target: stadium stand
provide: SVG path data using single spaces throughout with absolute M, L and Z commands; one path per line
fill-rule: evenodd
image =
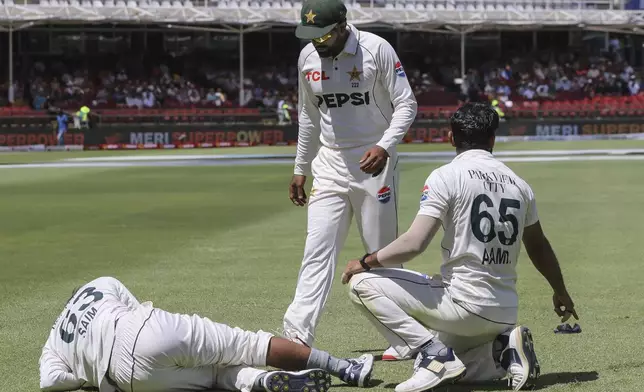
M 507 117 L 527 118 L 561 116 L 636 116 L 642 112 L 641 77 L 637 70 L 644 56 L 633 49 L 639 41 L 624 37 L 624 33 L 638 29 L 644 19 L 642 10 L 624 11 L 630 3 L 619 0 L 352 0 L 348 3 L 351 21 L 366 28 L 391 28 L 402 25 L 416 31 L 397 36 L 389 41 L 407 49 L 398 48 L 421 108 L 419 117 L 428 119 L 445 118 L 461 102 L 471 100 L 497 100 Z M 0 116 L 43 116 L 45 102 L 54 101 L 57 107 L 76 110 L 81 105 L 90 106 L 103 122 L 190 116 L 196 120 L 204 116 L 242 116 L 273 111 L 280 99 L 297 105 L 297 77 L 294 65 L 299 44 L 281 42 L 269 57 L 259 49 L 247 50 L 245 64 L 243 49 L 238 60 L 227 55 L 205 59 L 203 53 L 190 49 L 163 56 L 151 50 L 132 61 L 123 60 L 134 54 L 102 53 L 85 56 L 81 53 L 56 54 L 40 56 L 19 52 L 31 39 L 30 32 L 36 21 L 50 23 L 39 31 L 55 30 L 52 26 L 64 21 L 67 26 L 89 21 L 114 21 L 127 29 L 132 23 L 182 23 L 180 31 L 203 31 L 208 34 L 226 33 L 239 34 L 239 42 L 253 39 L 247 33 L 295 23 L 301 2 L 286 0 L 195 0 L 191 1 L 77 0 L 1 0 L 0 23 L 18 39 L 19 51 L 0 43 L 0 52 L 16 51 L 1 74 L 10 75 L 13 85 L 12 103 L 8 100 L 10 83 L 6 78 L 0 78 Z M 479 38 L 476 31 L 484 20 L 487 28 L 507 30 L 465 60 L 465 55 Z M 537 46 L 544 25 L 559 28 L 562 44 L 552 48 L 553 40 Z M 599 37 L 612 30 L 612 39 L 600 40 L 601 50 L 597 50 L 597 39 L 580 38 L 578 31 L 594 30 Z M 446 40 L 437 46 L 435 37 L 425 42 L 425 33 L 437 35 L 441 32 L 456 34 L 457 40 Z M 72 28 L 83 41 L 87 39 L 82 27 Z M 572 42 L 573 32 L 577 32 L 575 49 L 566 47 L 566 41 Z M 503 47 L 507 45 L 525 48 L 517 53 Z M 205 28 L 203 23 L 218 23 L 222 28 Z M 532 45 L 525 44 L 526 34 L 534 34 Z M 132 28 L 129 39 L 145 33 Z M 173 25 L 165 24 L 166 31 L 177 31 Z M 49 46 L 55 40 L 49 31 Z M 281 63 L 272 63 L 274 58 L 282 59 Z M 430 53 L 424 59 L 418 53 Z M 40 51 L 53 51 L 47 46 Z
M 640 77 L 633 67 L 621 59 L 622 55 L 619 50 L 613 50 L 604 57 L 572 59 L 568 62 L 540 61 L 526 57 L 514 59 L 500 66 L 483 69 L 471 69 L 460 84 L 454 84 L 449 78 L 450 71 L 457 71 L 457 66 L 429 67 L 433 72 L 423 72 L 419 67 L 408 69 L 407 73 L 422 109 L 423 118 L 443 118 L 459 101 L 499 99 L 506 115 L 516 117 L 568 116 L 572 113 L 607 116 L 634 115 L 641 109 Z M 28 74 L 28 83 L 16 83 L 14 106 L 10 109 L 0 110 L 1 115 L 22 115 L 38 113 L 47 97 L 56 101 L 58 107 L 73 108 L 87 105 L 99 111 L 106 122 L 120 113 L 133 121 L 140 115 L 149 117 L 161 114 L 159 109 L 179 109 L 185 112 L 217 113 L 207 109 L 241 107 L 272 110 L 281 98 L 297 104 L 295 68 L 281 72 L 274 67 L 247 70 L 248 85 L 247 100 L 241 106 L 238 98 L 238 75 L 233 71 L 221 71 L 201 70 L 189 76 L 174 73 L 165 65 L 142 71 L 141 78 L 130 78 L 128 70 L 76 70 L 62 73 L 48 72 L 44 63 L 36 62 Z M 0 86 L 0 94 L 6 98 L 7 83 Z M 241 116 L 244 111 L 234 111 Z

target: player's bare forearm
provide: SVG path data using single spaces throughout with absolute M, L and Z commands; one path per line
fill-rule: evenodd
M 550 243 L 543 233 L 539 223 L 534 225 L 527 227 L 524 234 L 524 243 L 527 253 L 536 269 L 541 273 L 551 286 L 555 293 L 560 294 L 567 294 L 567 290 L 565 285 L 564 280 L 558 260 Z
M 531 257 L 535 266 L 546 279 L 554 291 L 559 294 L 563 294 L 567 292 L 561 270 L 556 256 L 548 240 L 545 238 L 542 246 L 534 257 Z

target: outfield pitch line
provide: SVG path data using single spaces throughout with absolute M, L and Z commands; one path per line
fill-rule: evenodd
M 118 156 L 65 158 L 60 162 L 109 162 L 148 161 L 167 161 L 184 160 L 188 161 L 209 160 L 272 160 L 295 159 L 295 154 L 225 154 L 219 155 L 209 154 L 177 155 L 140 155 Z M 644 155 L 644 149 L 588 149 L 586 150 L 537 150 L 533 151 L 525 150 L 512 150 L 495 152 L 494 155 L 498 157 L 529 156 L 572 156 L 595 155 Z M 437 152 L 402 152 L 398 153 L 399 157 L 404 158 L 452 158 L 457 154 L 453 151 L 441 151 Z
M 266 155 L 258 157 L 246 154 L 243 159 L 236 155 L 235 158 L 221 159 L 221 156 L 210 155 L 206 156 L 174 156 L 155 156 L 135 157 L 131 156 L 113 157 L 68 159 L 63 161 L 43 163 L 8 164 L 4 165 L 0 164 L 0 169 L 43 168 L 114 168 L 137 167 L 177 167 L 220 166 L 229 167 L 236 166 L 291 165 L 295 162 L 292 158 L 287 159 L 277 155 L 270 156 Z M 635 161 L 644 160 L 644 150 L 575 150 L 562 153 L 562 151 L 506 151 L 494 153 L 502 162 L 528 162 L 532 163 L 586 161 L 623 161 L 630 160 Z M 449 163 L 456 153 L 433 152 L 435 153 L 399 153 L 401 163 Z M 595 152 L 594 156 L 589 151 Z M 601 151 L 601 155 L 596 154 Z

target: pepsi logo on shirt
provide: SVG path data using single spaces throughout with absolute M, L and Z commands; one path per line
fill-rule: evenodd
M 403 67 L 400 61 L 397 61 L 395 65 L 395 73 L 400 77 L 406 77 Z
M 425 185 L 422 190 L 421 198 L 420 200 L 421 202 L 427 200 L 429 196 L 429 189 L 428 185 Z
M 378 201 L 384 204 L 390 201 L 391 197 L 391 190 L 389 186 L 383 186 L 378 192 L 377 197 Z

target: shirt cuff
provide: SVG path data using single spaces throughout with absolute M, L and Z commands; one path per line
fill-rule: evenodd
M 308 165 L 296 164 L 294 170 L 294 175 L 298 175 L 307 176 L 311 175 L 311 169 L 310 165 Z
M 435 208 L 427 207 L 423 207 L 418 211 L 417 215 L 420 215 L 432 217 L 438 219 L 442 221 L 444 221 L 444 217 L 440 210 L 439 210 Z
M 394 152 L 397 145 L 396 143 L 388 143 L 381 141 L 376 144 L 376 145 L 386 150 L 390 157 L 391 157 Z

